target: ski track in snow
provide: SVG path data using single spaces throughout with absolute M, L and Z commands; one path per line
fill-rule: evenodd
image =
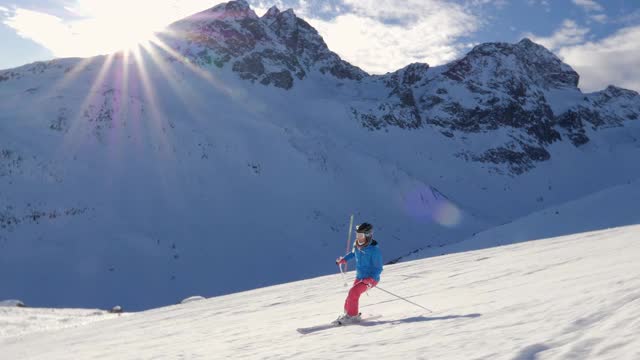
M 206 359 L 229 358 L 284 359 L 370 358 L 395 359 L 640 359 L 640 298 L 639 225 L 527 242 L 386 266 L 380 286 L 435 311 L 430 313 L 375 289 L 361 297 L 361 309 L 364 313 L 383 314 L 381 318 L 355 326 L 341 327 L 304 335 L 298 334 L 296 329 L 330 322 L 338 315 L 347 291 L 338 274 L 151 310 L 60 329 L 29 314 L 53 311 L 71 319 L 91 315 L 91 311 L 5 308 L 0 311 L 0 323 L 6 324 L 11 319 L 22 319 L 21 334 L 0 333 L 0 347 L 3 359 L 68 359 L 71 353 L 75 359 Z

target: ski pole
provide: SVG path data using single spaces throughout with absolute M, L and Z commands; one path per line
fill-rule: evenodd
M 350 220 L 350 221 L 348 233 L 348 237 L 346 245 L 346 252 L 344 253 L 348 253 L 350 251 L 351 237 L 353 226 L 354 215 L 352 214 L 351 213 Z M 349 265 L 345 264 L 345 271 L 347 271 L 348 267 L 348 266 Z
M 376 288 L 387 293 L 396 297 L 407 302 L 408 302 L 432 313 L 432 311 L 424 307 L 409 300 L 400 296 L 383 289 L 377 286 L 374 287 Z
M 349 248 L 353 223 L 353 219 L 354 217 L 352 213 L 350 217 L 350 222 L 349 226 L 347 243 L 346 246 L 346 252 L 349 252 Z M 341 273 L 344 286 L 344 288 L 348 286 L 343 269 L 341 264 L 338 264 Z M 347 264 L 345 264 L 345 271 L 347 268 Z
M 338 266 L 340 270 L 341 273 L 344 286 L 345 287 L 349 286 L 348 285 L 346 280 L 345 275 L 343 271 L 342 266 L 339 264 Z

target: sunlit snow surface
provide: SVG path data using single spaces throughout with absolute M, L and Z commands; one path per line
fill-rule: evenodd
M 430 313 L 375 289 L 362 297 L 362 312 L 383 316 L 360 325 L 331 329 L 307 335 L 297 334 L 296 328 L 328 323 L 339 314 L 346 291 L 339 274 L 120 316 L 100 314 L 87 310 L 0 308 L 0 350 L 3 359 L 221 359 L 225 358 L 316 359 L 344 358 L 423 359 L 640 359 L 640 256 L 640 226 L 636 225 L 535 241 L 414 261 L 386 267 L 380 286 L 435 311 Z M 48 312 L 54 312 L 75 324 L 71 325 L 43 319 Z M 81 321 L 89 317 L 102 322 Z

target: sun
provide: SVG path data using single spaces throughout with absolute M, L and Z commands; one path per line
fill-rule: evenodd
M 129 50 L 141 44 L 145 44 L 152 38 L 154 33 L 160 31 L 173 20 L 170 11 L 157 5 L 158 1 L 142 0 L 112 0 L 108 1 L 98 0 L 76 0 L 76 5 L 73 9 L 78 16 L 77 20 L 71 22 L 70 26 L 75 34 L 78 34 L 76 46 L 83 47 L 95 53 L 103 54 L 116 52 L 122 50 Z
M 99 44 L 103 53 L 111 53 L 123 50 L 131 50 L 139 45 L 148 43 L 153 37 L 155 32 L 159 30 L 157 24 L 139 19 L 132 19 L 123 18 L 119 19 L 104 19 L 104 21 L 96 21 L 92 26 L 92 37 L 85 39 L 88 43 L 94 41 Z M 86 46 L 91 48 L 91 44 L 86 43 Z
M 87 57 L 110 54 L 123 50 L 129 50 L 141 44 L 147 44 L 154 34 L 163 31 L 172 23 L 202 10 L 206 7 L 222 1 L 187 0 L 183 1 L 169 0 L 63 0 L 64 5 L 55 14 L 38 10 L 25 9 L 18 6 L 7 13 L 4 23 L 22 37 L 30 39 L 46 48 L 56 57 Z
M 123 35 L 113 40 L 120 49 L 130 51 L 138 46 L 142 46 L 146 47 L 149 42 L 155 37 L 154 35 L 155 31 L 151 28 L 147 28 L 134 25 L 127 28 L 123 30 Z

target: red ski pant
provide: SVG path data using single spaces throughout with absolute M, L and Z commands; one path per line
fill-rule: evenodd
M 359 312 L 359 299 L 362 294 L 367 291 L 369 287 L 364 283 L 362 279 L 356 279 L 346 298 L 344 308 L 346 313 L 350 316 L 356 316 Z M 372 287 L 376 286 L 378 282 L 370 278 L 371 286 Z

